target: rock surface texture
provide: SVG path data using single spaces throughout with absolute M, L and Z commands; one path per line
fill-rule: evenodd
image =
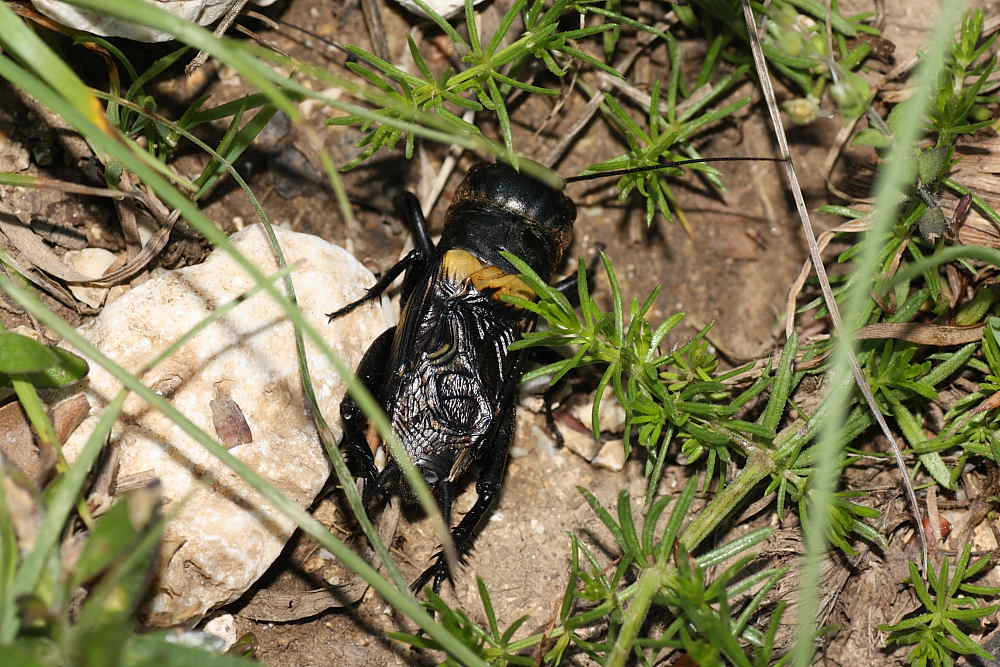
M 105 36 L 121 37 L 146 42 L 160 42 L 175 39 L 171 34 L 149 27 L 105 15 L 95 11 L 79 8 L 59 0 L 32 0 L 32 4 L 42 13 L 67 26 Z M 155 5 L 183 19 L 205 26 L 213 23 L 237 3 L 237 0 L 156 0 Z M 253 4 L 264 6 L 272 4 L 275 0 L 254 0 Z
M 198 619 L 211 609 L 236 599 L 274 562 L 295 527 L 182 430 L 136 396 L 130 397 L 110 443 L 120 451 L 119 481 L 153 476 L 160 481 L 168 517 L 154 594 L 148 609 L 148 622 L 162 627 Z M 328 465 L 302 398 L 292 326 L 269 296 L 258 294 L 212 325 L 141 379 L 204 430 L 226 442 L 232 452 L 303 507 L 312 502 L 328 475 Z M 203 264 L 159 274 L 107 306 L 98 318 L 80 331 L 103 352 L 133 373 L 218 307 L 252 288 L 254 282 L 226 253 L 216 249 Z M 328 325 L 325 314 L 362 295 L 375 278 L 346 251 L 314 236 L 276 230 L 288 263 L 298 266 L 292 274 L 299 303 L 312 325 L 322 331 L 339 358 L 353 369 L 374 337 L 396 322 L 395 308 L 387 303 L 365 306 Z M 309 364 L 320 407 L 339 438 L 340 423 L 338 408 L 345 387 L 325 357 L 310 347 Z M 80 449 L 96 423 L 98 410 L 109 402 L 121 385 L 93 361 L 87 396 L 95 411 L 71 437 L 66 450 L 71 457 Z M 238 248 L 267 274 L 275 272 L 275 264 L 262 229 L 254 225 L 231 237 Z M 222 401 L 229 406 L 227 421 L 244 419 L 240 439 L 226 441 L 211 405 Z

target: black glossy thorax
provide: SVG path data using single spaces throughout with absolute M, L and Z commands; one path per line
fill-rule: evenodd
M 437 250 L 442 254 L 454 249 L 466 250 L 487 263 L 501 268 L 508 273 L 517 273 L 500 253 L 505 251 L 520 257 L 544 280 L 548 280 L 562 261 L 563 256 L 572 240 L 572 229 L 577 211 L 572 201 L 561 192 L 502 163 L 480 165 L 470 170 L 460 187 L 446 215 L 444 231 Z

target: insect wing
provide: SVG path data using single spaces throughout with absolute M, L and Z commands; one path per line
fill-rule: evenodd
M 450 275 L 443 261 L 436 266 L 432 277 L 417 287 L 407 300 L 393 346 L 390 378 L 386 393 L 387 411 L 402 442 L 429 482 L 456 479 L 470 463 L 478 458 L 478 450 L 511 407 L 512 399 L 510 388 L 515 380 L 516 354 L 508 348 L 531 324 L 524 314 L 495 299 L 491 293 L 480 291 L 466 280 Z

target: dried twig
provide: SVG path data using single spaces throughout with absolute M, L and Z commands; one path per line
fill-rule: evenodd
M 248 0 L 236 0 L 226 13 L 220 20 L 213 32 L 214 36 L 219 37 L 223 36 L 242 11 Z M 206 51 L 199 51 L 189 64 L 185 68 L 186 75 L 190 76 L 201 67 L 205 64 L 209 55 Z
M 545 166 L 551 168 L 559 161 L 579 134 L 588 124 L 604 101 L 604 93 L 598 91 L 590 100 L 570 129 L 550 151 L 541 162 Z M 615 63 L 614 68 L 624 75 L 632 66 L 641 52 L 659 36 L 654 33 L 645 33 L 639 37 L 637 47 L 623 57 L 619 62 Z M 606 89 L 613 79 L 616 84 L 624 84 L 624 80 L 599 72 L 598 79 L 602 89 Z M 657 31 L 661 31 L 669 27 L 668 21 L 674 17 L 671 11 L 666 17 L 667 21 L 659 22 L 654 26 Z M 647 107 L 651 100 L 645 103 Z
M 386 37 L 386 32 L 382 18 L 380 4 L 374 0 L 361 0 L 361 6 L 371 42 L 375 52 L 378 57 L 386 61 L 391 61 L 390 52 Z
M 785 331 L 786 337 L 790 337 L 794 331 L 794 325 L 796 310 L 795 306 L 800 293 L 811 272 L 812 264 L 811 259 L 806 259 L 799 274 L 789 290 L 786 305 Z M 818 251 L 821 255 L 831 241 L 838 233 L 855 232 L 860 233 L 868 230 L 869 226 L 866 217 L 861 219 L 853 220 L 821 233 L 817 240 Z

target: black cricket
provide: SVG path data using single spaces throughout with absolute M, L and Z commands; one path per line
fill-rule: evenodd
M 396 434 L 434 494 L 447 524 L 451 525 L 451 508 L 461 476 L 474 464 L 479 467 L 476 504 L 450 532 L 460 561 L 470 550 L 478 528 L 491 509 L 501 489 L 514 430 L 516 388 L 521 376 L 522 354 L 508 347 L 535 326 L 535 315 L 502 299 L 508 293 L 533 300 L 534 294 L 500 253 L 504 250 L 522 259 L 548 283 L 572 241 L 576 207 L 564 193 L 503 163 L 478 165 L 468 172 L 446 214 L 442 238 L 437 245 L 432 242 L 416 196 L 406 191 L 396 199 L 397 210 L 413 231 L 415 248 L 386 272 L 362 298 L 329 315 L 330 321 L 377 297 L 404 271 L 400 323 L 381 334 L 366 351 L 356 374 L 385 411 Z M 380 473 L 373 462 L 380 441 L 352 396 L 347 395 L 340 406 L 344 427 L 342 446 L 353 475 L 364 479 L 364 504 L 373 511 L 397 488 L 405 500 L 413 501 L 396 462 L 391 459 Z M 450 574 L 442 552 L 413 584 L 418 591 L 431 580 L 436 593 Z M 694 162 L 775 158 L 708 158 L 570 178 L 567 182 L 677 166 Z M 563 291 L 576 285 L 574 275 L 559 285 Z

